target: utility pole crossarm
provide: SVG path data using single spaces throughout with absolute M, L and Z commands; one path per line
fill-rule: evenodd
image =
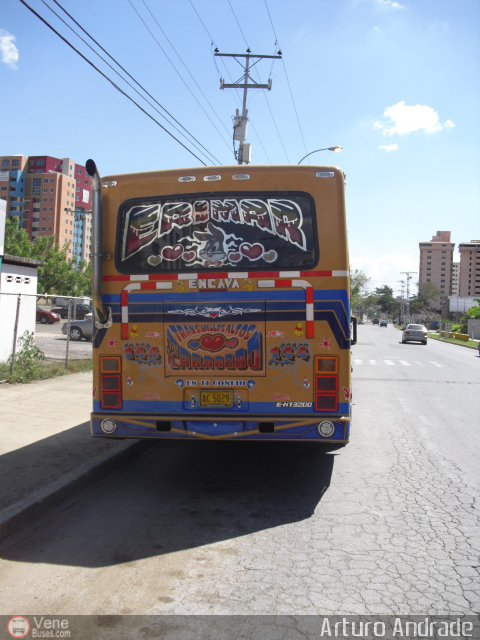
M 257 88 L 258 89 L 266 89 L 271 90 L 272 83 L 269 80 L 268 84 L 262 84 L 256 83 L 253 79 L 249 78 L 252 80 L 252 84 L 241 84 L 237 83 L 229 84 L 224 83 L 221 79 L 220 87 L 221 89 L 230 88 L 234 88 L 253 89 Z
M 268 83 L 256 82 L 251 76 L 250 71 L 261 59 L 279 59 L 283 57 L 281 51 L 274 55 L 264 55 L 252 54 L 249 48 L 245 54 L 227 53 L 220 53 L 217 48 L 213 54 L 218 57 L 228 57 L 233 58 L 243 67 L 243 75 L 234 83 L 225 83 L 222 77 L 220 81 L 220 86 L 221 90 L 230 88 L 237 89 L 243 89 L 242 113 L 237 109 L 234 118 L 234 125 L 233 140 L 239 143 L 238 151 L 235 151 L 235 155 L 239 164 L 250 164 L 250 144 L 246 143 L 246 134 L 248 118 L 247 103 L 247 95 L 248 89 L 262 89 L 271 90 L 272 82 L 269 77 Z M 240 62 L 239 58 L 244 59 L 244 63 Z
M 226 57 L 253 58 L 264 59 L 262 58 L 277 59 L 282 59 L 282 54 L 270 55 L 266 55 L 252 54 L 250 53 L 242 54 L 226 53 L 214 52 L 214 56 Z

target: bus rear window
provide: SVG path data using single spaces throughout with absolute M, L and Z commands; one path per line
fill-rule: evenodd
M 315 266 L 319 262 L 314 219 L 315 213 L 313 200 L 308 194 L 295 192 L 245 193 L 239 194 L 203 194 L 145 198 L 126 201 L 120 208 L 119 215 L 116 266 L 120 273 L 151 273 L 197 271 L 204 269 L 255 270 L 303 269 Z

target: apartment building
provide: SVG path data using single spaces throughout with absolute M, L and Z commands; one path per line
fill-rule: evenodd
M 459 278 L 460 262 L 452 262 L 451 285 L 451 296 L 459 296 Z
M 78 164 L 69 158 L 60 159 L 49 156 L 0 156 L 0 198 L 7 200 L 7 217 L 18 217 L 21 227 L 25 229 L 32 240 L 44 236 L 54 236 L 60 247 L 66 247 L 68 258 L 77 262 L 90 260 L 91 230 L 91 210 L 92 200 L 91 183 L 84 166 Z
M 438 289 L 440 294 L 436 299 L 432 299 L 432 308 L 440 310 L 442 298 L 449 295 L 451 291 L 453 256 L 453 252 L 455 244 L 451 242 L 451 231 L 437 231 L 436 235 L 432 237 L 431 241 L 419 243 L 420 256 L 419 273 L 419 285 L 430 283 Z
M 472 297 L 480 297 L 480 240 L 473 240 L 469 243 L 459 243 L 460 260 L 459 275 L 459 296 Z

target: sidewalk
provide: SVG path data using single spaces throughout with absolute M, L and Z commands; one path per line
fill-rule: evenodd
M 81 481 L 93 473 L 94 469 L 128 451 L 137 441 L 91 438 L 89 428 L 89 418 L 92 401 L 92 372 L 85 372 L 22 385 L 0 385 L 0 539 L 7 535 L 39 513 L 43 507 L 62 497 L 72 483 Z

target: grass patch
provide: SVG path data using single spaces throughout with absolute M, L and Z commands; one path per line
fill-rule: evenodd
M 70 361 L 66 368 L 64 361 L 47 361 L 43 352 L 35 345 L 33 333 L 26 331 L 18 340 L 19 349 L 14 361 L 14 365 L 12 368 L 12 355 L 6 363 L 0 363 L 0 381 L 4 381 L 12 384 L 21 383 L 28 383 L 35 380 L 42 380 L 52 378 L 70 373 L 92 370 L 92 359 Z
M 0 380 L 12 384 L 17 384 L 28 383 L 37 380 L 43 380 L 73 373 L 77 373 L 92 370 L 92 359 L 87 360 L 78 360 L 70 361 L 66 369 L 64 362 L 43 360 L 36 363 L 34 367 L 29 367 L 27 371 L 23 366 L 16 366 L 12 374 L 10 372 L 10 365 L 6 363 L 0 363 Z
M 463 341 L 465 340 L 458 340 L 454 338 L 446 338 L 442 337 L 437 334 L 433 334 L 429 333 L 427 338 L 431 339 L 449 343 L 469 348 L 474 349 L 478 349 L 478 342 L 471 340 Z

